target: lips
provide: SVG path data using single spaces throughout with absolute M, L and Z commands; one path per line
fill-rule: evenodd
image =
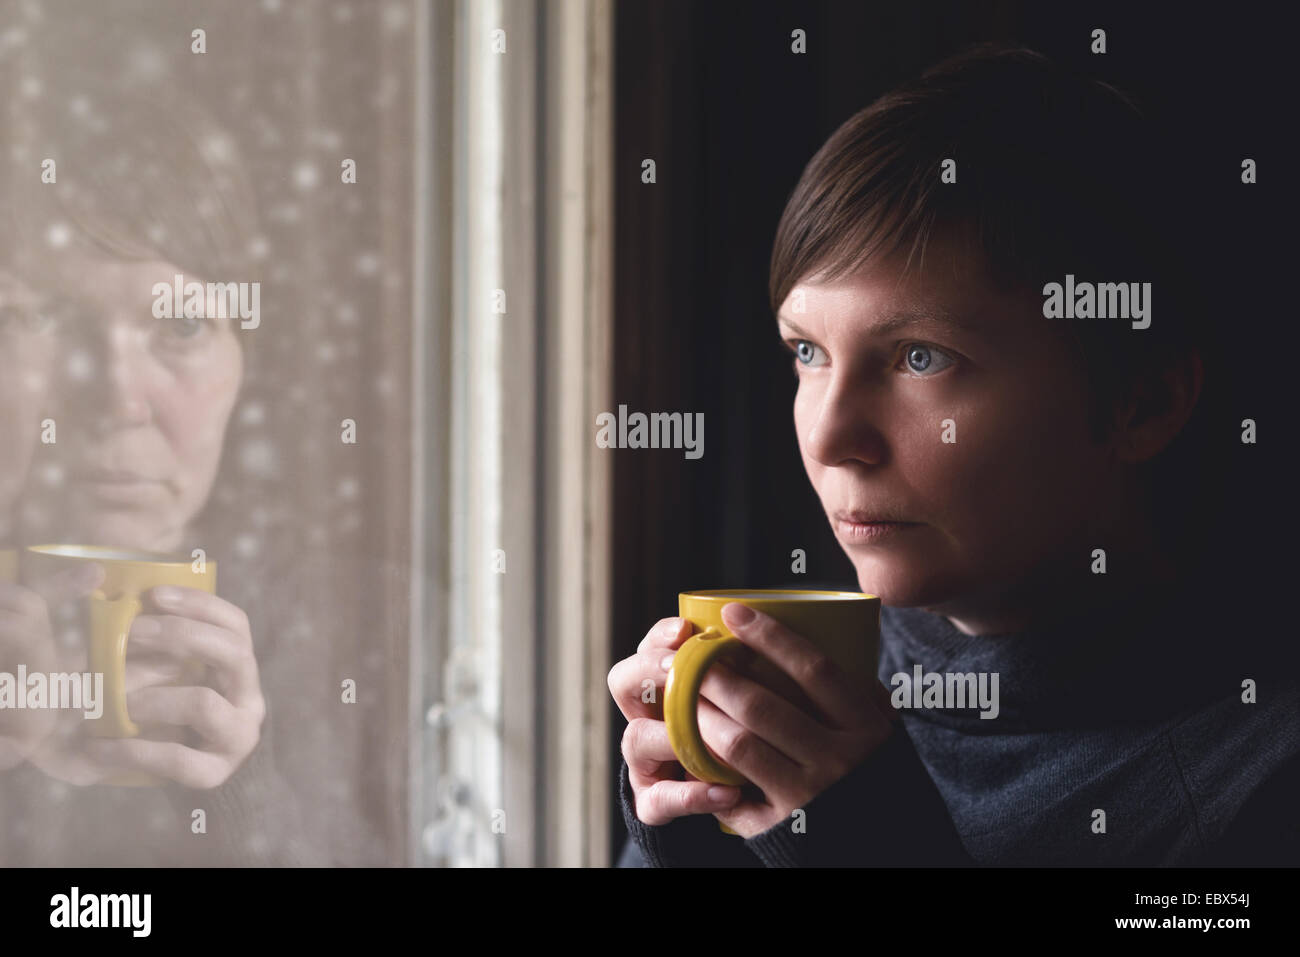
M 857 525 L 895 524 L 906 525 L 921 524 L 904 519 L 884 510 L 876 511 L 844 510 L 831 513 L 836 522 L 844 522 Z
M 96 469 L 78 472 L 74 474 L 74 480 L 82 482 L 97 484 L 121 484 L 125 485 L 145 483 L 158 484 L 160 480 L 136 473 L 125 471 Z
M 110 469 L 92 469 L 72 473 L 72 483 L 92 500 L 106 506 L 132 508 L 155 507 L 169 494 L 167 482 L 134 471 Z
M 906 534 L 909 530 L 920 527 L 922 523 L 905 521 L 892 512 L 884 510 L 843 510 L 832 513 L 833 522 L 838 538 L 846 545 L 885 545 Z

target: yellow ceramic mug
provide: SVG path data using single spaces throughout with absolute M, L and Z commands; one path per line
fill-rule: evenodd
M 679 596 L 679 615 L 690 621 L 696 633 L 687 639 L 675 653 L 665 689 L 664 717 L 671 748 L 685 769 L 700 780 L 736 786 L 748 784 L 747 779 L 709 751 L 700 734 L 697 713 L 700 687 L 707 668 L 719 659 L 798 704 L 805 700 L 797 684 L 774 664 L 745 647 L 722 623 L 721 607 L 735 601 L 768 615 L 809 640 L 835 661 L 855 685 L 860 684 L 865 695 L 876 676 L 879 636 L 880 598 L 856 592 L 736 589 L 683 592 Z
M 72 562 L 96 562 L 104 568 L 105 578 L 99 589 L 89 595 L 88 671 L 103 674 L 103 713 L 99 719 L 90 719 L 89 733 L 96 737 L 127 738 L 139 736 L 141 730 L 128 715 L 125 686 L 125 667 L 128 635 L 134 619 L 142 610 L 141 596 L 150 589 L 162 585 L 196 588 L 216 594 L 216 562 L 140 550 L 61 544 L 28 547 L 23 554 L 22 571 L 24 579 L 41 580 Z M 120 776 L 105 783 L 127 785 L 149 785 L 163 783 L 159 778 L 141 773 Z M 191 661 L 177 683 L 192 683 L 201 673 L 201 666 Z

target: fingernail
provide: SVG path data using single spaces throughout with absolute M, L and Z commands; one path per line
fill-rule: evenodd
M 719 803 L 732 803 L 738 795 L 738 790 L 734 788 L 722 786 L 713 786 L 708 789 L 708 796 L 710 800 Z
M 171 586 L 158 586 L 153 589 L 151 594 L 154 601 L 163 605 L 169 605 L 177 603 L 180 597 L 179 592 Z
M 660 661 L 660 669 L 666 672 L 670 670 L 675 657 L 676 656 L 672 654 L 667 655 Z
M 161 626 L 155 619 L 144 617 L 136 619 L 131 628 L 129 636 L 133 639 L 149 639 L 157 636 L 161 631 Z
M 754 610 L 744 605 L 737 603 L 730 603 L 722 609 L 722 615 L 728 626 L 744 626 L 755 618 Z

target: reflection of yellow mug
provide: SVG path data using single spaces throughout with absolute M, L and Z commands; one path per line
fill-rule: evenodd
M 137 550 L 61 544 L 28 547 L 23 555 L 22 572 L 24 579 L 38 581 L 60 570 L 71 562 L 95 562 L 102 566 L 106 575 L 100 587 L 85 600 L 88 604 L 88 671 L 103 674 L 103 716 L 90 720 L 89 733 L 96 737 L 127 738 L 139 736 L 140 728 L 129 718 L 126 701 L 125 670 L 128 635 L 133 621 L 142 609 L 141 596 L 150 589 L 163 585 L 196 588 L 216 594 L 216 565 L 215 561 Z M 162 782 L 150 775 L 136 774 L 106 782 L 113 784 L 156 784 Z M 178 683 L 193 683 L 201 673 L 201 666 L 191 661 Z
M 774 618 L 824 651 L 867 696 L 877 671 L 880 598 L 856 592 L 740 589 L 685 592 L 679 595 L 679 615 L 692 623 L 695 631 L 675 652 L 665 691 L 664 716 L 669 741 L 676 756 L 686 770 L 700 780 L 729 785 L 746 785 L 748 780 L 713 754 L 700 735 L 697 715 L 699 691 L 706 670 L 718 659 L 797 704 L 806 705 L 807 700 L 795 682 L 772 662 L 747 648 L 722 622 L 721 608 L 729 602 L 739 602 Z
M 16 551 L 9 549 L 0 549 L 0 582 L 15 582 L 17 578 L 18 559 Z

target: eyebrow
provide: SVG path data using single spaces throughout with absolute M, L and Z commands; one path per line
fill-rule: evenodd
M 949 313 L 938 310 L 911 309 L 893 311 L 877 322 L 872 324 L 866 334 L 876 336 L 885 335 L 913 325 L 922 324 L 942 325 L 958 331 L 979 335 L 983 331 Z M 812 340 L 814 338 L 783 314 L 777 313 L 777 324 L 783 324 L 798 335 Z

